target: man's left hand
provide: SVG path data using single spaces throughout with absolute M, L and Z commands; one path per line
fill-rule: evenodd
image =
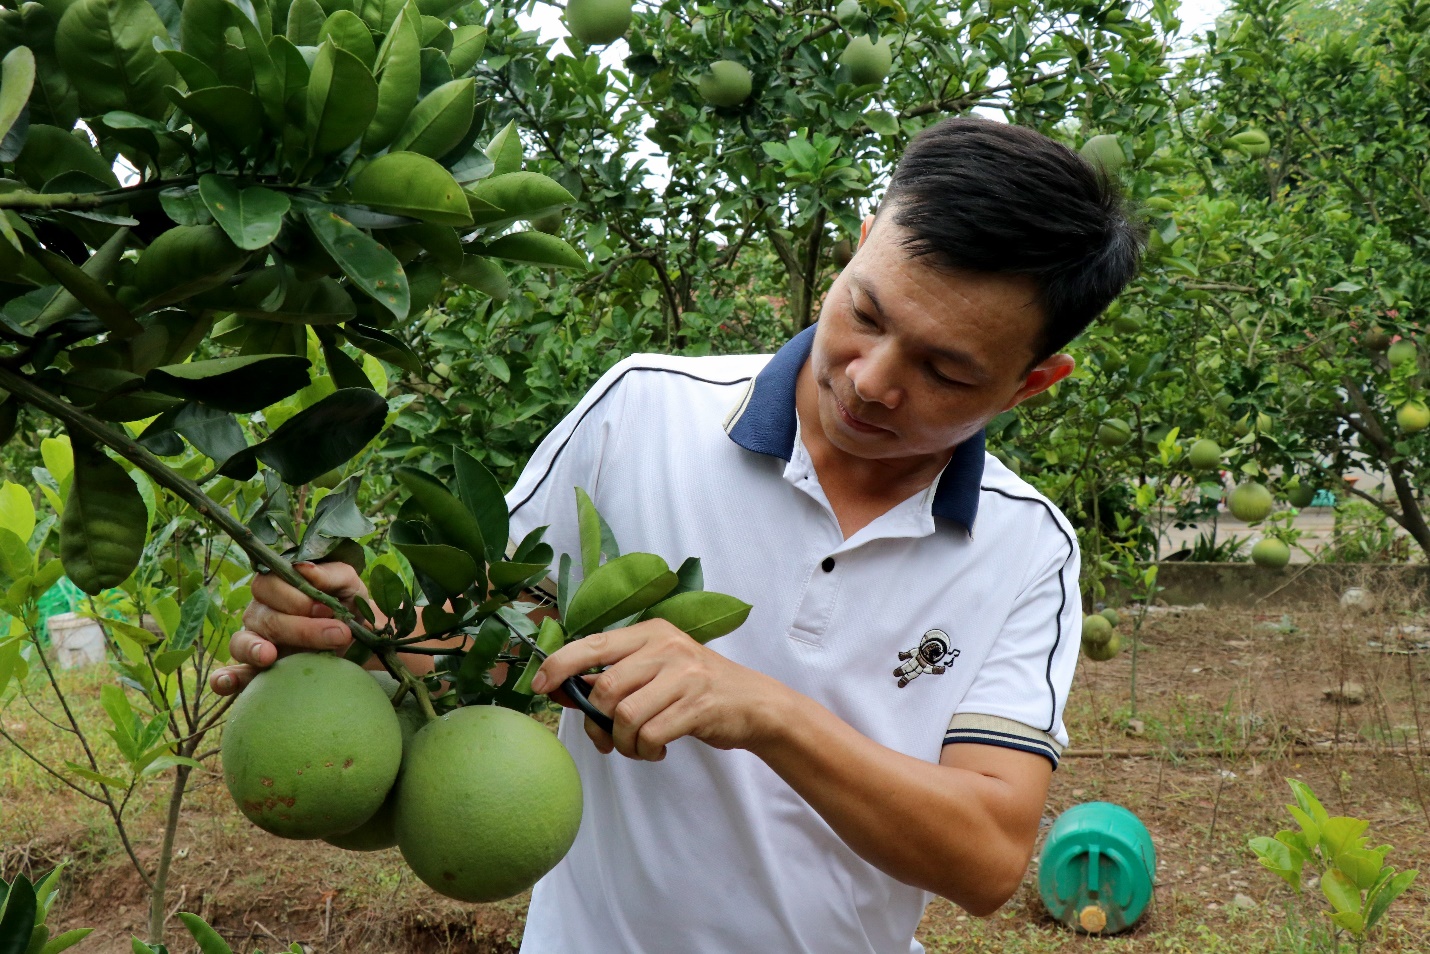
M 776 680 L 723 657 L 664 620 L 649 620 L 627 627 L 577 639 L 549 656 L 533 681 L 534 691 L 552 690 L 552 698 L 568 708 L 575 706 L 558 687 L 568 677 L 595 667 L 607 667 L 598 675 L 585 677 L 592 685 L 590 701 L 614 720 L 613 734 L 608 734 L 587 718 L 585 730 L 600 752 L 609 754 L 613 749 L 631 758 L 658 762 L 664 758 L 668 743 L 688 735 L 719 749 L 753 748 L 766 733 L 773 700 L 792 691 Z

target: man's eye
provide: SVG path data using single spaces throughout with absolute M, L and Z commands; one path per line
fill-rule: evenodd
M 857 309 L 852 309 L 857 321 L 866 325 L 873 326 L 874 322 L 863 312 L 856 308 Z
M 940 373 L 935 369 L 931 367 L 929 372 L 935 380 L 941 384 L 953 387 L 963 386 L 964 382 L 954 379 L 949 378 Z

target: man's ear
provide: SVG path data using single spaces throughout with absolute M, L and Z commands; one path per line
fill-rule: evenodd
M 1046 359 L 1029 372 L 1022 387 L 1018 390 L 1003 410 L 1009 410 L 1030 397 L 1043 391 L 1070 375 L 1076 366 L 1075 359 L 1070 354 L 1058 353 Z
M 862 247 L 866 240 L 868 235 L 872 228 L 875 221 L 875 215 L 872 213 L 865 217 L 861 225 L 859 246 Z

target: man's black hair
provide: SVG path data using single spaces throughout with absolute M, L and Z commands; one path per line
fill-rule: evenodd
M 1147 228 L 1129 215 L 1115 181 L 1077 152 L 1033 130 L 978 117 L 951 117 L 921 131 L 910 143 L 896 167 L 881 205 L 908 234 L 899 244 L 916 257 L 929 257 L 936 266 L 977 272 L 1027 275 L 1035 282 L 1045 319 L 1043 339 L 1034 343 L 1035 364 L 1060 350 L 1101 314 L 1138 272 Z

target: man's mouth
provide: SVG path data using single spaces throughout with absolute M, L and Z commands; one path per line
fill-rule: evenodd
M 852 414 L 835 394 L 834 400 L 841 417 L 846 425 L 857 431 L 868 433 L 878 433 L 886 431 L 887 429 L 865 421 Z

